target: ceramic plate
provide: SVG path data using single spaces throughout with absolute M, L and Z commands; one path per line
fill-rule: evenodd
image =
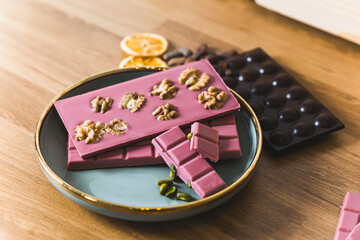
M 70 87 L 53 99 L 45 109 L 38 122 L 35 135 L 35 143 L 41 167 L 49 181 L 63 194 L 83 206 L 93 211 L 109 216 L 128 220 L 143 221 L 160 221 L 178 219 L 194 215 L 211 209 L 221 204 L 233 196 L 244 186 L 251 176 L 258 161 L 262 145 L 262 136 L 259 123 L 254 113 L 249 106 L 240 96 L 233 92 L 241 105 L 241 109 L 236 112 L 236 120 L 243 156 L 239 158 L 221 160 L 217 163 L 211 165 L 227 184 L 227 188 L 203 200 L 183 183 L 179 183 L 180 191 L 184 191 L 192 195 L 195 200 L 189 203 L 178 200 L 169 199 L 159 194 L 159 187 L 155 184 L 159 179 L 169 179 L 169 169 L 165 164 L 153 166 L 133 167 L 76 171 L 67 171 L 67 133 L 63 124 L 53 105 L 55 101 L 144 76 L 165 69 L 159 68 L 129 68 L 110 71 L 93 76 L 81 81 Z

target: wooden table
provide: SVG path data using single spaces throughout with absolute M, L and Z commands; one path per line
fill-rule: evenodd
M 200 1 L 118 1 L 112 0 L 102 1 L 40 0 L 28 1 L 24 0 L 12 1 L 2 0 L 0 6 L 0 91 L 1 95 L 0 127 L 2 135 L 0 139 L 0 239 L 332 239 L 344 195 L 348 191 L 360 192 L 360 104 L 360 46 L 351 43 L 266 10 L 247 0 L 239 1 L 204 0 Z M 263 48 L 294 75 L 320 100 L 346 124 L 345 129 L 325 137 L 311 145 L 278 158 L 264 150 L 255 174 L 244 190 L 218 208 L 190 219 L 163 223 L 141 223 L 112 219 L 92 212 L 71 201 L 54 188 L 41 171 L 34 148 L 34 131 L 36 122 L 48 101 L 66 87 L 92 74 L 117 67 L 120 60 L 119 41 L 128 34 L 137 32 L 153 32 L 164 35 L 171 43 L 171 47 L 187 46 L 193 48 L 203 41 L 220 51 L 229 49 L 248 50 L 259 46 Z

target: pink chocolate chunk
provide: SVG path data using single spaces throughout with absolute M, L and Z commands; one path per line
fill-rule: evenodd
M 209 124 L 213 129 L 218 130 L 219 136 L 219 158 L 222 159 L 233 158 L 242 156 L 238 133 L 236 125 L 235 117 L 234 113 L 226 116 L 212 120 Z
M 120 167 L 131 166 L 149 165 L 160 164 L 165 162 L 152 145 L 150 141 L 144 141 L 127 147 L 123 147 L 88 158 L 84 159 L 79 155 L 71 138 L 69 138 L 68 147 L 68 170 L 80 170 L 102 168 Z
M 360 220 L 360 194 L 359 194 L 348 192 L 345 196 L 343 204 L 341 208 L 339 219 L 334 238 L 334 240 L 359 239 L 360 238 L 348 238 L 351 232 L 355 237 L 356 236 L 357 236 L 359 230 L 355 230 L 355 227 L 359 224 Z M 353 231 L 355 232 L 353 234 L 352 231 Z
M 211 65 L 207 60 L 200 60 L 200 61 L 173 68 L 129 81 L 61 100 L 54 103 L 55 106 L 61 118 L 81 157 L 89 157 L 118 147 L 125 146 L 137 141 L 147 138 L 153 137 L 175 126 L 185 126 L 197 121 L 205 121 L 233 112 L 240 107 L 240 105 Z M 90 120 L 96 122 L 108 123 L 115 118 L 119 118 L 130 125 L 123 135 L 116 136 L 106 133 L 98 143 L 90 144 L 75 139 L 75 128 L 86 120 Z M 210 80 L 206 87 L 198 91 L 191 91 L 186 86 L 179 83 L 178 78 L 181 72 L 188 67 L 193 67 L 197 69 L 202 73 L 208 73 Z M 214 86 L 225 92 L 230 96 L 221 108 L 213 110 L 207 110 L 197 99 L 199 93 L 206 90 L 209 86 Z M 159 83 L 168 77 L 172 83 L 177 87 L 178 91 L 177 95 L 171 99 L 164 100 L 157 96 L 151 96 L 150 93 L 154 85 Z M 119 105 L 124 95 L 131 92 L 136 92 L 145 96 L 146 100 L 144 105 L 136 112 L 132 112 L 128 109 L 121 109 Z M 152 114 L 157 107 L 167 103 L 173 104 L 177 107 L 178 115 L 176 118 L 165 121 L 159 121 Z M 113 101 L 112 107 L 103 114 L 93 111 L 90 106 L 90 101 L 98 96 L 105 98 L 110 97 Z
M 193 135 L 190 142 L 190 148 L 191 150 L 195 150 L 204 156 L 210 159 L 211 161 L 216 162 L 219 160 L 219 147 L 218 142 L 219 138 L 219 134 L 217 130 L 203 124 L 197 122 L 191 125 L 191 131 Z
M 360 223 L 355 226 L 355 227 L 350 233 L 346 239 L 347 240 L 359 240 L 360 238 Z
M 203 198 L 207 197 L 225 188 L 226 184 L 208 163 L 205 159 L 201 158 L 197 152 L 193 150 L 190 150 L 190 142 L 186 137 L 182 130 L 177 126 L 176 126 L 162 134 L 152 140 L 152 143 L 163 158 L 168 166 L 174 164 L 176 169 L 177 175 L 186 183 L 190 181 L 193 189 L 197 194 Z M 174 139 L 175 136 L 176 142 Z

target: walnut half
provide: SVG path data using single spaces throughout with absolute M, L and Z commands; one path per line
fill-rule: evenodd
M 223 91 L 221 92 L 220 93 L 218 88 L 214 86 L 210 86 L 207 91 L 204 91 L 198 95 L 198 101 L 201 103 L 205 103 L 205 108 L 209 110 L 213 109 L 217 109 L 219 108 L 225 103 L 229 96 Z
M 173 118 L 177 117 L 177 114 L 178 115 L 176 106 L 173 105 L 169 103 L 160 106 L 151 114 L 157 117 L 157 120 L 169 120 Z
M 198 75 L 199 74 L 200 74 L 199 70 L 196 69 L 192 67 L 189 67 L 185 69 L 180 75 L 178 79 L 181 84 L 185 84 L 186 81 L 190 78 Z
M 203 73 L 200 77 L 198 75 L 200 74 L 199 70 L 196 69 L 192 67 L 188 67 L 180 74 L 179 79 L 178 79 L 181 84 L 185 84 L 189 89 L 190 90 L 194 91 L 199 90 L 204 87 L 206 86 L 210 79 L 209 75 L 207 73 Z
M 136 93 L 126 93 L 123 97 L 122 101 L 120 103 L 120 107 L 124 109 L 131 109 L 131 112 L 135 112 L 139 110 L 145 101 L 145 97 L 141 94 L 139 94 L 135 92 Z
M 103 114 L 108 110 L 111 108 L 113 101 L 112 99 L 108 97 L 106 98 L 105 99 L 99 96 L 98 96 L 92 100 L 91 103 L 91 108 L 94 109 L 95 112 L 99 112 Z
M 86 144 L 96 143 L 100 141 L 105 133 L 104 127 L 104 123 L 98 122 L 95 124 L 90 120 L 86 120 L 81 124 L 77 126 L 76 131 L 75 129 L 76 134 L 75 136 L 77 141 L 81 141 L 85 139 Z
M 151 91 L 151 95 L 159 95 L 161 99 L 170 99 L 174 97 L 177 93 L 177 89 L 176 86 L 173 85 L 169 79 L 164 79 L 159 85 L 155 85 L 153 86 L 153 90 Z
M 113 119 L 115 120 L 111 120 L 110 123 L 106 123 L 105 126 L 105 131 L 110 134 L 117 136 L 124 134 L 124 132 L 127 128 L 128 130 L 128 123 L 119 119 Z

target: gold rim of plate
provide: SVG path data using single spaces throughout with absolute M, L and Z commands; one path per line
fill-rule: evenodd
M 54 173 L 45 161 L 40 148 L 40 132 L 45 118 L 50 110 L 53 106 L 54 102 L 71 90 L 85 83 L 93 80 L 97 78 L 117 73 L 125 72 L 146 71 L 161 71 L 169 68 L 163 67 L 129 67 L 125 68 L 107 71 L 94 75 L 79 81 L 73 85 L 67 88 L 61 93 L 56 96 L 48 103 L 37 122 L 35 134 L 35 146 L 39 161 L 44 172 L 60 187 L 68 193 L 80 200 L 105 209 L 128 214 L 149 215 L 160 215 L 187 211 L 204 206 L 224 197 L 234 191 L 244 183 L 248 177 L 250 177 L 259 159 L 262 147 L 262 133 L 260 125 L 255 113 L 244 99 L 234 91 L 230 89 L 231 92 L 239 102 L 242 108 L 247 111 L 255 127 L 258 141 L 254 158 L 251 164 L 242 176 L 232 184 L 219 192 L 206 198 L 176 206 L 162 207 L 153 208 L 135 207 L 119 204 L 117 204 L 102 200 L 81 191 L 70 185 Z

